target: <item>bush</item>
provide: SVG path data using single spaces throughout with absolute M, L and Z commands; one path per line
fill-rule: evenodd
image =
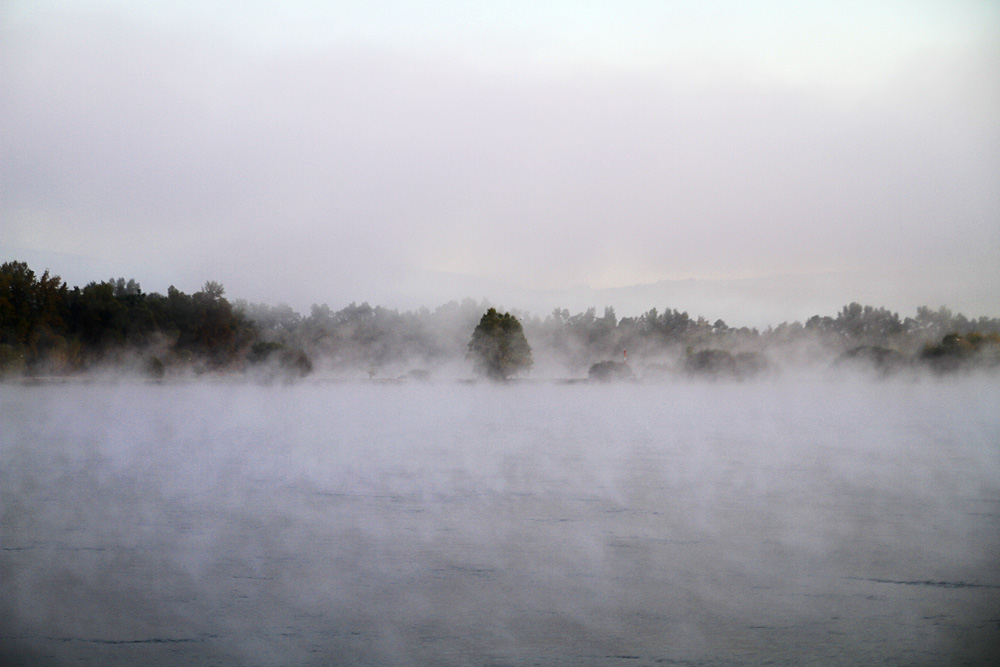
M 717 349 L 705 349 L 687 356 L 684 363 L 685 370 L 690 374 L 713 376 L 735 376 L 737 372 L 736 359 L 728 351 Z
M 588 378 L 592 381 L 607 382 L 628 380 L 633 378 L 633 374 L 632 370 L 626 363 L 611 361 L 604 361 L 593 364 L 588 371 Z

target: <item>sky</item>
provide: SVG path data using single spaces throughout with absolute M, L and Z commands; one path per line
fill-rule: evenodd
M 71 286 L 120 276 L 137 279 L 145 291 L 196 291 L 208 279 L 224 283 L 228 297 L 291 305 L 306 312 L 313 302 L 339 308 L 355 300 L 409 309 L 467 296 L 542 314 L 554 307 L 615 306 L 621 316 L 669 306 L 753 325 L 833 312 L 854 299 L 911 314 L 918 305 L 948 305 L 969 315 L 1000 316 L 1000 3 L 989 0 L 884 0 L 825 2 L 650 1 L 362 2 L 3 0 L 0 4 L 0 261 L 18 260 L 62 276 Z

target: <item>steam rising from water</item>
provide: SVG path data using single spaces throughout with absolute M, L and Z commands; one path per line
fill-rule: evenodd
M 996 642 L 1000 595 L 1000 397 L 989 380 L 863 384 L 851 381 L 643 386 L 303 384 L 273 388 L 235 384 L 0 386 L 0 656 L 27 664 L 60 664 L 86 659 L 100 663 L 207 664 L 655 664 L 659 662 L 869 664 L 886 660 L 920 664 L 982 659 Z

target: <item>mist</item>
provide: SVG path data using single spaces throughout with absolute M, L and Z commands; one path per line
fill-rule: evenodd
M 104 0 L 2 0 L 0 17 L 0 663 L 48 667 L 74 664 L 213 665 L 981 665 L 998 654 L 1000 523 L 1000 4 L 970 0 L 842 3 L 630 2 L 220 2 Z
M 307 317 L 286 304 L 273 305 L 226 299 L 224 285 L 208 280 L 199 291 L 189 295 L 171 286 L 165 294 L 144 292 L 138 281 L 119 278 L 72 287 L 47 270 L 40 275 L 23 262 L 0 263 L 0 379 L 82 378 L 103 372 L 156 380 L 213 376 L 290 382 L 305 377 L 395 380 L 468 377 L 470 370 L 483 375 L 485 367 L 476 363 L 472 341 L 485 316 L 497 310 L 487 301 L 455 300 L 431 310 L 403 311 L 356 302 L 336 311 L 326 304 L 314 304 Z M 833 316 L 815 314 L 804 322 L 785 322 L 760 330 L 667 307 L 620 318 L 612 306 L 575 313 L 558 307 L 542 319 L 524 310 L 504 313 L 522 332 L 517 370 L 537 379 L 589 379 L 612 370 L 619 379 L 676 379 L 679 373 L 744 379 L 807 370 L 853 367 L 882 375 L 973 372 L 996 373 L 1000 367 L 1000 319 L 983 316 L 970 318 L 946 308 L 919 307 L 912 318 L 884 308 L 851 302 Z
M 817 381 L 644 385 L 438 385 L 304 384 L 266 387 L 229 383 L 0 386 L 1 653 L 8 664 L 57 665 L 84 659 L 110 664 L 453 664 L 716 664 L 979 664 L 995 651 L 997 604 L 1000 408 L 993 380 L 969 378 L 930 382 Z
M 996 187 L 1000 138 L 997 31 L 1000 15 L 987 3 L 927 3 L 919 9 L 875 8 L 847 21 L 770 7 L 751 17 L 739 6 L 697 20 L 690 16 L 595 4 L 593 14 L 521 8 L 502 19 L 469 20 L 455 8 L 420 15 L 399 35 L 398 17 L 351 31 L 358 7 L 299 21 L 302 32 L 328 28 L 328 39 L 282 37 L 280 47 L 266 46 L 244 22 L 190 17 L 182 2 L 173 21 L 114 3 L 31 11 L 22 2 L 7 3 L 0 53 L 0 118 L 9 130 L 0 139 L 1 259 L 23 259 L 58 270 L 71 282 L 122 273 L 163 291 L 170 283 L 190 293 L 210 275 L 244 298 L 308 309 L 313 302 L 364 302 L 411 310 L 469 297 L 537 310 L 625 303 L 622 297 L 582 303 L 588 290 L 660 288 L 654 300 L 687 310 L 713 309 L 704 295 L 670 288 L 687 279 L 709 282 L 728 301 L 771 313 L 768 323 L 803 316 L 800 305 L 824 311 L 861 297 L 858 286 L 888 282 L 874 297 L 895 310 L 942 302 L 967 311 L 995 312 L 1000 284 Z M 787 301 L 787 292 L 731 284 L 777 276 L 780 283 L 811 284 L 806 305 Z M 571 56 L 547 53 L 566 47 L 564 30 L 578 30 L 587 23 Z M 279 31 L 289 18 L 270 18 L 257 27 Z M 472 26 L 491 26 L 508 37 L 479 36 Z M 747 20 L 747 34 L 717 17 Z M 569 16 L 535 25 L 534 20 L 553 12 Z M 610 53 L 597 47 L 604 38 L 619 45 Z M 621 44 L 650 52 L 642 59 Z

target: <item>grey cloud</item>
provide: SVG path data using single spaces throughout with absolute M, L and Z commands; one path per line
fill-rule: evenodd
M 43 218 L 54 237 L 81 226 L 95 235 L 78 250 L 123 258 L 150 244 L 178 274 L 208 272 L 249 297 L 298 298 L 304 281 L 315 301 L 390 292 L 395 278 L 415 268 L 446 268 L 527 285 L 562 286 L 590 280 L 594 272 L 632 266 L 669 277 L 829 269 L 918 268 L 930 262 L 966 266 L 1000 284 L 986 268 L 999 258 L 997 173 L 1000 169 L 1000 120 L 987 104 L 999 97 L 995 53 L 906 72 L 867 96 L 843 97 L 818 89 L 730 84 L 677 84 L 654 73 L 586 73 L 554 78 L 477 73 L 468 63 L 447 63 L 354 48 L 283 57 L 248 53 L 209 34 L 172 33 L 123 22 L 92 19 L 26 28 L 0 45 L 0 119 L 7 130 L 0 139 L 3 217 L 13 222 L 0 239 L 14 246 Z

